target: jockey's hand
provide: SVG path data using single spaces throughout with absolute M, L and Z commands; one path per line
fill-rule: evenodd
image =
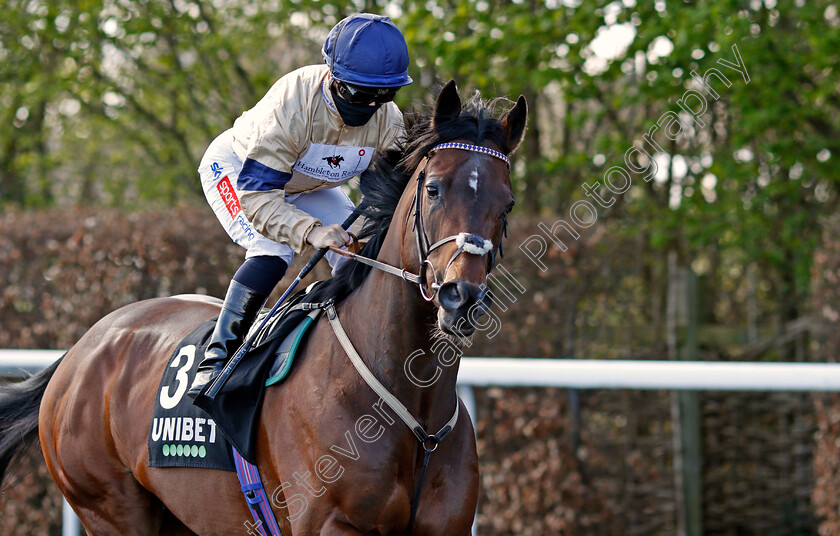
M 306 238 L 306 241 L 316 248 L 321 249 L 330 246 L 341 247 L 350 243 L 352 239 L 347 232 L 338 224 L 332 224 L 324 226 L 316 226 L 311 229 Z

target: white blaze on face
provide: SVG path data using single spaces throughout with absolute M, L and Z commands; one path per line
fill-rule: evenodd
M 471 172 L 469 181 L 469 185 L 474 191 L 477 195 L 478 179 L 478 173 L 477 168 Z

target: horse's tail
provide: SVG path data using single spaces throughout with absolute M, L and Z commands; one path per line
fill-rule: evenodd
M 8 468 L 19 454 L 23 453 L 38 440 L 38 424 L 40 403 L 50 380 L 64 356 L 45 369 L 21 382 L 6 382 L 0 383 L 0 484 L 2 484 Z

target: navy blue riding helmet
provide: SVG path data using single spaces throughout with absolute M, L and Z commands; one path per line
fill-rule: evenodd
M 413 80 L 408 74 L 409 57 L 406 42 L 402 34 L 388 17 L 372 14 L 363 13 L 352 15 L 339 22 L 330 32 L 322 49 L 322 56 L 329 67 L 334 79 L 353 86 L 368 87 L 399 87 L 411 84 Z

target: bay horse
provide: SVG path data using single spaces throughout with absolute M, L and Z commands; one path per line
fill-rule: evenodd
M 467 411 L 455 393 L 459 354 L 445 358 L 434 353 L 435 343 L 455 341 L 475 331 L 467 311 L 489 306 L 485 283 L 513 204 L 508 160 L 523 137 L 528 108 L 523 97 L 500 119 L 494 115 L 494 103 L 474 97 L 463 103 L 452 81 L 441 90 L 431 114 L 420 118 L 408 132 L 400 159 L 380 159 L 365 192 L 368 242 L 360 253 L 420 278 L 419 287 L 391 274 L 349 261 L 319 292 L 335 299 L 335 309 L 350 341 L 374 376 L 429 430 L 440 430 L 458 407 L 461 417 L 441 443 L 423 444 L 386 407 L 353 366 L 325 314 L 319 318 L 284 385 L 267 389 L 257 430 L 257 464 L 283 535 L 469 535 L 476 508 L 479 482 L 475 436 Z M 55 364 L 25 381 L 0 385 L 0 482 L 18 452 L 38 440 L 53 478 L 91 536 L 212 535 L 251 534 L 250 515 L 235 475 L 221 470 L 185 468 L 150 468 L 147 442 L 153 407 L 162 371 L 179 342 L 199 324 L 218 315 L 220 301 L 195 295 L 145 300 L 119 309 L 100 320 Z M 421 458 L 436 449 L 430 457 L 414 520 L 412 514 Z M 435 241 L 454 236 L 482 237 L 488 242 L 463 245 L 461 240 Z

